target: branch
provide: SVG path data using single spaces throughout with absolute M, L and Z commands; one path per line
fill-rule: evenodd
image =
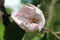
M 49 7 L 48 14 L 49 12 L 48 17 L 46 27 L 44 27 L 44 30 L 51 33 L 60 40 L 60 37 L 54 32 L 48 29 L 47 26 L 48 28 L 51 21 L 53 13 L 53 9 L 56 2 L 56 0 L 52 0 L 50 6 Z
M 2 17 L 3 13 L 4 12 L 0 11 L 0 20 L 2 20 Z
M 44 27 L 44 30 L 47 32 L 51 33 L 57 38 L 60 40 L 60 37 L 56 34 L 58 33 L 53 32 L 53 31 L 48 29 L 47 27 Z
M 60 32 L 55 32 L 55 33 L 60 35 Z
M 49 14 L 48 15 L 46 27 L 48 27 L 51 21 L 53 14 L 53 9 L 56 2 L 56 0 L 52 0 L 52 1 L 49 7 L 48 12 Z

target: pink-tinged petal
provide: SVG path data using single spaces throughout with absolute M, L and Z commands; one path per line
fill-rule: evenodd
M 15 16 L 19 19 L 17 20 L 21 20 L 25 23 L 27 23 L 32 22 L 30 20 L 23 17 L 17 16 Z
M 29 18 L 33 17 L 35 13 L 33 8 L 32 10 L 31 8 L 33 7 L 29 8 L 25 6 L 26 7 L 21 8 L 19 12 L 18 13 L 19 16 Z
M 31 4 L 24 6 L 19 10 L 18 9 L 17 13 L 14 14 L 13 12 L 12 17 L 17 24 L 24 30 L 28 32 L 38 31 L 36 30 L 42 31 L 40 30 L 44 27 L 45 21 L 45 19 L 43 14 L 41 10 L 33 5 Z M 19 23 L 20 21 L 20 25 Z
M 37 9 L 34 11 L 37 11 L 35 12 L 41 16 L 38 18 L 42 20 L 39 22 L 39 30 L 40 32 L 43 28 L 45 24 L 45 18 L 43 13 L 39 8 L 35 7 Z
M 11 16 L 12 18 L 18 25 L 22 23 L 23 21 L 22 20 L 18 20 L 17 16 L 16 18 L 17 11 L 16 11 L 12 13 Z
M 37 31 L 38 29 L 38 24 L 34 23 L 30 23 L 26 25 L 26 27 L 29 31 L 33 32 L 31 31 Z

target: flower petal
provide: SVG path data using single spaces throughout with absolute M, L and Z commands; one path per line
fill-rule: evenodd
M 44 16 L 42 12 L 39 8 L 35 7 L 34 5 L 30 4 L 21 8 L 20 10 L 16 11 L 17 13 L 14 14 L 13 12 L 12 17 L 15 21 L 23 29 L 24 29 L 25 31 L 32 32 L 32 31 L 37 31 L 39 29 L 39 31 L 41 31 L 41 29 L 44 27 L 44 24 L 45 24 L 45 19 Z M 35 20 L 33 19 L 33 21 L 30 19 L 35 18 Z M 36 20 L 37 18 L 38 20 Z M 37 22 L 34 22 L 37 21 Z M 37 23 L 38 22 L 38 23 Z
M 45 24 L 45 18 L 43 14 L 43 13 L 39 8 L 35 7 L 37 9 L 34 11 L 38 12 L 36 13 L 40 15 L 39 19 L 41 19 L 40 23 L 39 24 L 39 31 L 41 31 Z
M 28 32 L 28 30 L 32 32 L 35 31 L 39 30 L 38 29 L 38 24 L 34 23 L 30 23 L 26 25 L 24 24 L 26 28 L 25 30 L 27 30 Z

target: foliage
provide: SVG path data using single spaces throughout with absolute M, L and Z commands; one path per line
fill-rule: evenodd
M 7 13 L 10 14 L 12 13 L 12 9 L 8 7 L 5 8 Z
M 3 25 L 1 19 L 0 22 L 0 40 L 4 40 L 4 29 L 5 29 Z
M 31 40 L 60 40 L 60 39 L 57 39 L 60 38 L 60 0 L 57 0 L 54 6 L 54 4 L 53 13 L 52 13 L 53 14 L 50 23 L 49 23 L 49 26 L 47 27 L 49 30 L 47 30 L 47 33 L 46 30 L 43 30 L 43 32 L 40 32 L 38 34 L 32 37 L 32 39 Z M 33 0 L 33 3 L 34 5 L 38 5 L 38 4 L 40 5 L 41 4 L 41 6 L 39 7 L 43 12 L 45 16 L 45 19 L 46 19 L 46 23 L 49 16 L 48 15 L 49 14 L 49 8 L 52 1 L 52 0 L 40 0 L 40 3 L 36 2 L 37 0 L 35 1 L 35 0 Z M 4 26 L 0 20 L 0 40 L 3 40 L 3 36 L 4 36 Z M 12 32 L 12 33 L 17 33 L 13 35 L 17 35 L 18 34 L 16 30 L 18 30 L 19 28 L 16 28 L 16 30 L 14 28 L 12 30 L 6 29 L 10 31 L 9 33 Z M 13 11 L 10 8 L 6 8 L 7 13 L 10 14 Z M 14 26 L 15 28 L 16 24 L 13 24 L 13 22 L 11 24 L 9 24 L 9 27 L 7 27 L 11 29 Z M 28 35 L 27 37 L 29 37 L 35 34 L 30 34 L 30 36 Z M 18 37 L 18 39 L 15 38 L 15 40 L 19 40 L 19 37 L 17 36 Z M 52 32 L 48 31 L 51 30 Z M 16 32 L 13 32 L 13 31 L 16 31 Z M 10 36 L 11 34 L 8 34 Z M 10 28 L 11 25 L 11 28 Z M 12 31 L 12 30 L 14 30 Z M 55 34 L 57 34 L 55 35 Z M 56 35 L 58 35 L 56 36 Z M 12 36 L 12 37 L 14 37 Z M 14 26 L 15 25 L 15 26 Z M 20 31 L 19 31 L 20 32 Z M 52 32 L 53 32 L 53 33 Z M 43 36 L 42 36 L 43 35 Z M 58 37 L 57 37 L 58 36 Z M 26 38 L 26 37 L 25 38 Z

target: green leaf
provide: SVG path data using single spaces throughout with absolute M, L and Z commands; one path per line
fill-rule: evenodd
M 4 24 L 3 26 L 1 19 L 0 21 L 0 40 L 4 40 L 4 29 L 5 31 Z
M 23 38 L 25 31 L 20 28 L 15 22 L 11 22 L 13 23 L 10 23 L 8 27 L 7 27 L 5 31 L 6 31 L 5 38 L 5 40 L 21 40 Z

